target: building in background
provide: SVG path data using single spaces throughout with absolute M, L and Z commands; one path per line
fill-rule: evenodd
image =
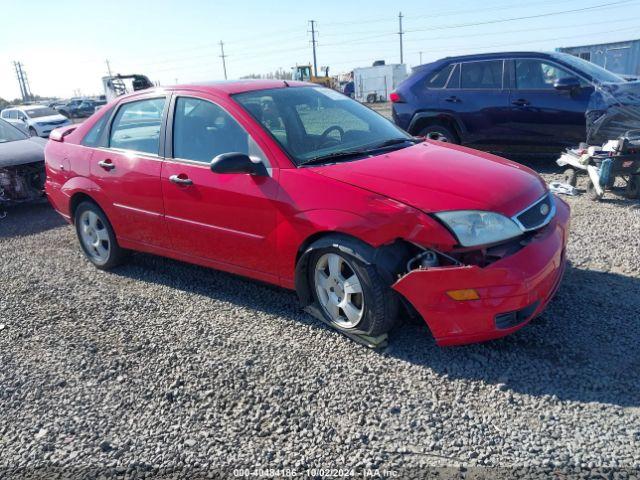
M 557 51 L 568 53 L 589 61 L 603 67 L 612 72 L 627 76 L 636 77 L 640 77 L 640 39 L 619 42 L 570 47 L 562 47 L 557 49 Z

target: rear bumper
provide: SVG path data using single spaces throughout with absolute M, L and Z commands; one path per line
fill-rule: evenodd
M 445 346 L 480 342 L 505 336 L 521 328 L 542 312 L 555 293 L 560 284 L 565 268 L 565 249 L 568 238 L 569 222 L 569 207 L 563 200 L 556 199 L 557 212 L 555 218 L 525 247 L 516 253 L 484 268 L 473 266 L 431 268 L 423 270 L 414 270 L 397 281 L 392 287 L 409 301 L 422 316 L 430 328 L 438 345 Z M 480 300 L 456 301 L 446 295 L 446 291 L 473 288 L 478 292 Z

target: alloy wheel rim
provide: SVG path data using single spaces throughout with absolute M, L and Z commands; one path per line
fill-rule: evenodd
M 91 211 L 84 211 L 80 218 L 80 235 L 82 242 L 90 256 L 101 263 L 106 262 L 109 256 L 110 250 L 110 243 L 108 233 L 105 225 L 97 214 Z
M 361 283 L 354 269 L 348 260 L 336 253 L 326 253 L 320 257 L 316 263 L 314 275 L 316 292 L 320 305 L 331 320 L 339 327 L 347 329 L 356 327 L 360 322 L 363 316 L 365 303 Z

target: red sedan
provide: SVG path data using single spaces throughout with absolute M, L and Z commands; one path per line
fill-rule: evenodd
M 277 81 L 239 81 L 144 90 L 115 100 L 83 123 L 54 130 L 45 152 L 47 173 L 46 192 L 55 209 L 75 226 L 83 252 L 96 267 L 106 269 L 121 263 L 127 250 L 143 251 L 239 274 L 297 291 L 303 305 L 314 304 L 332 325 L 347 332 L 377 336 L 390 330 L 404 314 L 418 314 L 426 321 L 439 345 L 463 344 L 500 337 L 519 329 L 542 311 L 555 292 L 563 274 L 570 208 L 550 193 L 541 177 L 524 166 L 467 148 L 411 137 L 375 112 L 332 90 L 304 83 Z

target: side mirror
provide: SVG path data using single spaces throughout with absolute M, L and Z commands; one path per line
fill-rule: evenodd
M 264 164 L 260 161 L 255 161 L 245 154 L 236 152 L 227 153 L 221 154 L 213 158 L 210 165 L 211 171 L 220 174 L 248 174 L 258 176 L 268 176 L 267 170 Z
M 572 91 L 580 88 L 580 84 L 579 80 L 575 77 L 567 77 L 561 78 L 556 80 L 554 84 L 554 88 L 558 90 L 565 91 Z

